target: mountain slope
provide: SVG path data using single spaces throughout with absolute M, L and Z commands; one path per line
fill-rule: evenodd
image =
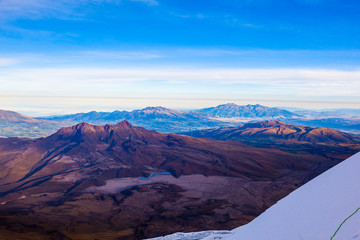
M 28 116 L 23 115 L 16 112 L 3 110 L 0 110 L 0 120 L 2 120 L 10 122 L 19 122 L 34 123 L 41 122 L 41 121 Z
M 187 234 L 179 234 L 156 239 L 170 240 L 179 239 L 180 235 L 184 239 L 204 239 L 211 240 L 215 239 L 234 240 L 260 240 L 275 239 L 279 240 L 298 239 L 310 240 L 315 239 L 331 239 L 335 240 L 354 239 L 360 239 L 360 232 L 359 228 L 360 218 L 360 213 L 355 211 L 360 207 L 360 195 L 357 193 L 359 188 L 357 183 L 360 181 L 360 153 L 358 153 L 319 176 L 293 192 L 289 195 L 267 210 L 253 221 L 230 232 L 197 233 Z M 209 235 L 205 238 L 201 236 Z
M 314 157 L 306 156 L 301 163 L 296 156 L 276 150 L 252 148 L 241 143 L 219 141 L 207 139 L 202 139 L 172 134 L 165 134 L 147 130 L 141 127 L 133 127 L 128 121 L 123 121 L 115 125 L 98 126 L 85 123 L 78 124 L 74 126 L 62 128 L 56 133 L 46 138 L 31 141 L 27 140 L 0 139 L 0 146 L 1 156 L 2 173 L 8 172 L 1 180 L 8 185 L 0 187 L 2 194 L 17 191 L 28 185 L 21 185 L 23 181 L 39 181 L 47 176 L 57 175 L 66 169 L 67 172 L 81 168 L 97 168 L 97 166 L 113 166 L 118 171 L 126 169 L 126 176 L 145 176 L 154 171 L 168 171 L 177 177 L 184 174 L 218 175 L 223 176 L 261 178 L 272 179 L 287 174 L 288 169 L 309 170 L 312 161 L 316 161 Z M 103 169 L 101 176 L 107 178 L 108 171 Z M 18 165 L 13 165 L 14 158 Z M 29 167 L 24 169 L 24 165 Z
M 230 140 L 247 142 L 251 142 L 251 141 L 259 143 L 263 141 L 280 142 L 302 142 L 330 144 L 354 144 L 358 142 L 353 136 L 330 128 L 317 128 L 305 126 L 297 126 L 284 123 L 280 121 L 262 121 L 264 122 L 250 123 L 238 127 L 203 130 L 191 132 L 185 135 L 222 140 Z
M 35 239 L 40 235 L 49 238 L 62 235 L 62 239 L 142 239 L 146 237 L 153 237 L 180 231 L 197 231 L 203 229 L 233 228 L 247 223 L 299 186 L 348 157 L 356 149 L 351 149 L 346 152 L 333 152 L 327 155 L 324 149 L 314 149 L 312 154 L 300 152 L 294 146 L 294 153 L 274 149 L 253 147 L 239 142 L 203 139 L 180 135 L 159 133 L 130 125 L 126 120 L 115 125 L 97 126 L 85 123 L 61 129 L 50 137 L 32 140 L 14 138 L 0 139 L 0 239 Z
M 311 119 L 301 118 L 283 119 L 286 123 L 300 125 L 306 125 L 316 127 L 331 128 L 336 129 L 342 131 L 347 131 L 356 134 L 360 134 L 360 119 L 358 118 L 345 118 L 341 115 L 338 115 L 338 118 L 321 118 L 317 119 L 315 118 Z
M 20 137 L 40 137 L 49 135 L 57 131 L 59 128 L 64 126 L 64 124 L 47 120 L 37 119 L 27 116 L 11 111 L 0 110 L 0 137 L 14 137 L 12 136 Z
M 233 103 L 227 103 L 229 104 L 220 105 L 216 107 L 207 108 L 199 110 L 198 111 L 206 114 L 213 117 L 228 118 L 272 118 L 291 117 L 300 116 L 296 114 L 283 109 L 281 109 L 262 106 L 258 104 L 254 105 L 248 105 L 240 106 Z
M 299 235 L 303 239 L 329 239 L 335 232 L 341 223 L 357 209 L 360 205 L 360 196 L 358 193 L 358 186 L 356 183 L 360 180 L 358 172 L 360 171 L 360 152 L 337 166 L 329 170 L 294 192 L 271 208 L 262 215 L 247 226 L 235 230 L 235 235 L 228 239 L 266 239 L 270 236 L 274 239 L 296 239 Z M 347 233 L 340 230 L 339 235 L 333 238 L 334 240 L 339 239 L 359 239 L 359 231 L 358 224 L 359 218 L 355 218 L 346 223 L 347 227 L 352 226 Z

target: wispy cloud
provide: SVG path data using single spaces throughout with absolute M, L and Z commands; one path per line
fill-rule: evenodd
M 18 60 L 10 58 L 0 58 L 0 67 L 8 66 L 13 65 L 15 65 L 18 61 Z
M 313 5 L 319 4 L 327 1 L 321 0 L 297 0 L 301 3 Z
M 83 0 L 75 2 L 75 1 L 64 0 L 60 1 L 38 0 L 29 0 L 25 1 L 19 0 L 4 0 L 0 2 L 0 19 L 5 20 L 14 20 L 20 18 L 33 19 L 37 19 L 53 17 L 63 19 L 84 17 L 80 11 L 76 11 L 77 7 L 87 2 Z
M 67 38 L 65 39 L 71 38 L 75 38 L 79 37 L 79 34 L 68 32 L 57 32 L 45 30 L 37 29 L 27 29 L 7 24 L 2 24 L 0 27 L 3 31 L 6 31 L 7 35 L 14 37 L 21 37 L 25 39 L 33 39 L 37 40 L 40 39 L 55 40 L 62 39 Z
M 121 48 L 112 50 L 108 49 L 91 49 L 82 51 L 40 52 L 25 52 L 9 54 L 0 56 L 4 58 L 19 59 L 22 67 L 36 66 L 41 67 L 58 67 L 60 64 L 74 67 L 95 66 L 105 66 L 109 67 L 120 66 L 134 67 L 151 66 L 158 68 L 165 65 L 174 67 L 174 66 L 206 68 L 213 67 L 217 69 L 222 67 L 228 69 L 243 68 L 262 68 L 305 69 L 322 69 L 355 70 L 360 68 L 360 51 L 355 50 L 347 51 L 294 50 L 243 49 L 231 48 L 192 48 L 172 47 L 132 48 Z M 55 33 L 44 31 L 37 31 L 19 30 L 18 34 L 34 39 L 41 38 L 51 39 L 76 38 L 77 36 L 70 33 Z
M 240 25 L 247 28 L 252 28 L 257 29 L 262 28 L 262 26 L 249 23 L 244 23 L 240 24 Z
M 240 27 L 249 28 L 258 29 L 263 28 L 263 26 L 251 23 L 247 21 L 242 20 L 237 17 L 232 16 L 234 15 L 227 14 L 223 16 L 223 21 L 227 24 L 236 27 Z
M 137 59 L 141 60 L 152 59 L 156 59 L 164 57 L 164 56 L 158 53 L 154 52 L 142 51 L 144 52 L 138 51 L 90 51 L 86 51 L 82 54 L 90 56 L 105 59 L 128 59 L 135 60 Z
M 99 11 L 102 6 L 109 5 L 118 5 L 124 2 L 139 2 L 151 6 L 158 5 L 157 0 L 80 0 L 76 1 L 70 0 L 60 0 L 56 1 L 48 0 L 0 0 L 0 28 L 7 37 L 19 37 L 33 39 L 49 39 L 47 40 L 76 38 L 80 36 L 72 32 L 60 32 L 55 30 L 57 28 L 50 28 L 54 31 L 49 31 L 49 28 L 45 29 L 35 29 L 31 26 L 21 27 L 15 21 L 19 19 L 33 20 L 46 19 L 58 19 L 68 21 L 93 21 L 92 18 L 96 17 L 96 12 Z
M 0 20 L 15 20 L 19 18 L 31 19 L 54 18 L 66 20 L 87 20 L 87 15 L 97 8 L 101 5 L 108 4 L 120 4 L 125 1 L 136 2 L 140 2 L 150 6 L 155 6 L 160 3 L 156 0 L 80 0 L 76 1 L 70 0 L 60 0 L 56 1 L 48 0 L 0 0 Z
M 214 92 L 218 86 L 225 85 L 232 85 L 241 92 L 246 91 L 246 86 L 258 86 L 258 89 L 262 89 L 268 93 L 281 94 L 293 94 L 299 96 L 353 96 L 359 99 L 360 93 L 360 71 L 346 71 L 323 69 L 215 69 L 194 69 L 188 68 L 184 69 L 176 68 L 156 67 L 158 68 L 38 68 L 2 71 L 0 75 L 0 83 L 2 87 L 0 91 L 3 94 L 7 92 L 58 91 L 65 93 L 75 91 L 79 94 L 89 94 L 100 89 L 105 95 L 107 91 L 120 88 L 125 83 L 133 83 L 141 89 L 144 83 L 149 82 L 160 81 L 164 83 L 164 90 L 167 84 L 212 84 Z M 256 88 L 251 91 L 257 91 Z
M 131 0 L 129 1 L 136 2 L 140 2 L 146 4 L 150 6 L 155 6 L 159 5 L 159 2 L 156 0 Z

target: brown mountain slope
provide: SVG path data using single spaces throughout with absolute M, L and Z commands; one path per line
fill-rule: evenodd
M 0 110 L 0 120 L 5 120 L 11 122 L 19 122 L 34 123 L 41 122 L 41 121 L 28 116 L 26 116 L 16 112 L 3 110 Z
M 130 125 L 126 120 L 115 125 L 96 126 L 84 123 L 62 129 L 49 137 L 34 140 L 13 138 L 0 139 L 0 239 L 35 239 L 41 236 L 45 239 L 136 239 L 161 235 L 179 231 L 190 231 L 210 229 L 229 229 L 248 222 L 267 208 L 296 188 L 357 151 L 352 147 L 337 149 L 328 154 L 326 149 L 316 149 L 315 153 L 292 153 L 279 150 L 254 147 L 238 142 L 196 138 L 180 135 L 159 133 Z M 156 172 L 164 175 L 155 176 Z
M 308 169 L 307 161 L 297 162 L 297 156 L 292 156 L 289 160 L 289 155 L 277 150 L 255 149 L 237 142 L 227 142 L 196 138 L 172 134 L 164 134 L 138 127 L 134 127 L 126 121 L 113 125 L 98 126 L 83 123 L 70 127 L 63 128 L 56 133 L 49 137 L 32 141 L 16 139 L 0 139 L 0 148 L 2 172 L 8 174 L 2 175 L 1 182 L 7 184 L 5 188 L 0 187 L 4 191 L 3 196 L 8 190 L 13 192 L 52 176 L 78 170 L 84 171 L 84 175 L 92 175 L 92 169 L 103 169 L 99 175 L 106 179 L 121 175 L 121 177 L 136 176 L 147 176 L 153 172 L 166 171 L 170 172 L 176 177 L 186 174 L 218 175 L 222 176 L 262 178 L 275 178 L 280 176 L 290 168 Z M 309 162 L 313 161 L 312 156 L 307 156 Z
M 280 121 L 265 121 L 263 122 L 251 123 L 238 127 L 195 131 L 186 134 L 191 136 L 209 138 L 221 140 L 227 140 L 244 141 L 253 139 L 257 141 L 262 140 L 268 140 L 280 142 L 306 142 L 320 144 L 357 144 L 358 142 L 353 136 L 330 128 L 317 128 L 305 126 L 297 126 L 284 123 Z
M 56 132 L 59 128 L 67 125 L 67 123 L 61 123 L 53 121 L 42 119 L 37 119 L 24 115 L 12 111 L 0 110 L 0 137 L 38 137 L 47 136 Z

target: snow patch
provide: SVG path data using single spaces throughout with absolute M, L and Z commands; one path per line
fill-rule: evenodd
M 162 237 L 152 238 L 147 240 L 219 240 L 224 239 L 224 235 L 225 236 L 233 233 L 229 231 L 201 231 L 203 232 L 183 233 L 177 233 L 170 235 Z

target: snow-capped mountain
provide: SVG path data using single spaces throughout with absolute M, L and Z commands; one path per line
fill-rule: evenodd
M 356 211 L 360 206 L 360 152 L 351 157 L 329 170 L 319 176 L 293 192 L 273 206 L 247 225 L 242 226 L 231 231 L 211 231 L 185 234 L 180 233 L 153 239 L 160 240 L 178 240 L 182 239 L 193 240 L 197 239 L 208 240 L 222 239 L 227 240 L 327 240 L 355 240 L 360 239 L 360 211 Z

